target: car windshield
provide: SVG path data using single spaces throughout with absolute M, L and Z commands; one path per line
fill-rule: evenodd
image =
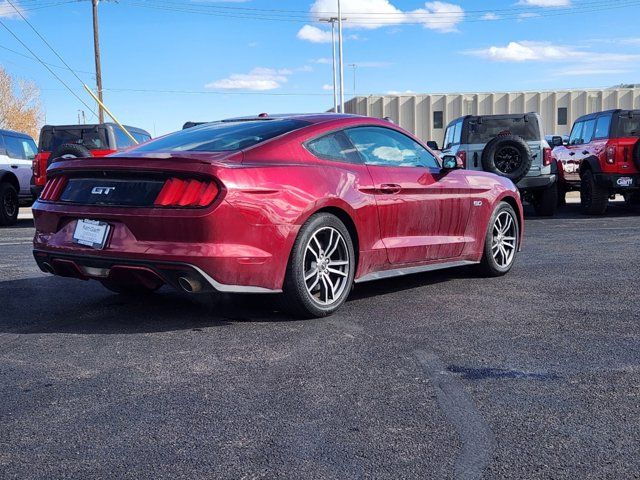
M 619 119 L 618 128 L 618 137 L 640 137 L 640 112 L 630 117 L 627 115 L 620 115 Z
M 244 149 L 291 131 L 296 130 L 309 124 L 301 120 L 284 119 L 282 120 L 259 120 L 253 121 L 219 122 L 211 123 L 179 131 L 149 142 L 133 150 L 139 152 L 166 151 L 211 152 L 233 151 Z
M 538 122 L 536 116 L 527 116 L 527 121 L 524 116 L 512 118 L 482 118 L 481 123 L 476 119 L 470 120 L 467 135 L 467 144 L 485 144 L 498 135 L 515 135 L 520 137 L 527 141 L 541 140 L 539 130 Z

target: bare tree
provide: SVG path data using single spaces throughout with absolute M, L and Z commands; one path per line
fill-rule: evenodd
M 4 68 L 0 66 L 0 128 L 9 129 L 27 133 L 37 139 L 39 132 L 39 128 L 42 115 L 40 100 L 40 93 L 35 83 L 31 81 L 26 81 L 12 77 Z

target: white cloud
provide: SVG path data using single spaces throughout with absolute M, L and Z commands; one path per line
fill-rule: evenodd
M 297 32 L 297 38 L 315 43 L 331 43 L 331 32 L 327 30 L 324 30 L 314 26 L 309 25 L 305 25 Z
M 18 18 L 20 17 L 16 10 L 12 7 L 10 3 L 5 0 L 0 0 L 0 18 Z M 21 13 L 24 15 L 26 14 L 19 4 L 15 1 L 12 2 Z
M 399 91 L 394 90 L 386 91 L 387 95 L 396 95 L 411 94 L 415 93 L 411 90 Z
M 492 12 L 490 12 L 481 16 L 481 19 L 491 21 L 500 19 L 500 16 Z
M 288 82 L 288 77 L 292 72 L 287 69 L 275 69 L 258 67 L 245 74 L 233 74 L 228 77 L 214 81 L 205 85 L 205 88 L 214 89 L 227 89 L 232 90 L 236 89 L 261 91 L 277 89 L 284 83 Z
M 331 58 L 323 57 L 324 58 L 319 58 L 311 61 L 314 63 L 319 64 L 332 64 L 332 60 Z
M 324 84 L 322 87 L 322 90 L 327 91 L 332 91 L 333 89 L 333 85 L 328 84 Z
M 410 11 L 404 11 L 396 7 L 388 0 L 342 0 L 342 11 L 347 20 L 342 26 L 346 29 L 377 29 L 382 27 L 402 25 L 408 23 L 418 23 L 429 29 L 442 32 L 449 32 L 456 31 L 457 25 L 464 20 L 464 10 L 459 5 L 441 1 L 432 1 L 424 3 L 424 7 Z M 316 43 L 329 43 L 331 39 L 331 31 L 327 28 L 321 28 L 310 25 L 304 25 L 297 34 L 299 39 L 310 41 Z M 311 7 L 310 12 L 314 20 L 337 14 L 335 0 L 315 0 Z
M 571 6 L 572 2 L 571 0 L 521 0 L 517 3 L 520 5 L 532 6 L 543 7 L 566 7 Z
M 540 14 L 532 12 L 527 12 L 525 13 L 521 13 L 517 15 L 518 21 L 521 21 L 526 19 L 540 17 Z
M 565 59 L 577 53 L 569 48 L 541 42 L 524 42 L 511 42 L 507 45 L 502 47 L 494 46 L 484 49 L 474 50 L 466 52 L 468 54 L 489 59 L 493 61 L 508 62 L 516 62 Z

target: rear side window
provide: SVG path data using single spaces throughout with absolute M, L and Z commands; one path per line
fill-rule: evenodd
M 169 151 L 212 152 L 233 151 L 244 149 L 308 125 L 308 122 L 290 119 L 283 120 L 267 120 L 211 123 L 179 131 L 151 141 L 135 149 L 136 152 Z
M 592 140 L 595 129 L 596 119 L 591 119 L 593 120 L 588 120 L 584 122 L 581 141 L 580 143 L 588 143 Z
M 473 144 L 485 144 L 498 135 L 515 135 L 520 137 L 527 141 L 533 141 L 540 140 L 540 131 L 536 116 L 528 116 L 526 122 L 524 116 L 513 118 L 482 118 L 480 123 L 477 118 L 469 121 L 468 138 L 466 143 Z
M 10 136 L 12 135 L 4 135 L 4 141 L 6 150 L 9 157 L 14 159 L 33 160 L 37 149 L 34 141 L 29 138 Z
M 109 149 L 105 128 L 48 128 L 42 131 L 40 142 L 40 151 L 51 152 L 63 144 L 69 143 L 80 144 L 91 150 L 100 150 Z
M 460 144 L 461 142 L 462 120 L 450 125 L 447 129 L 445 133 L 445 142 L 444 147 L 445 149 L 449 148 L 454 145 Z
M 306 146 L 309 151 L 319 158 L 327 160 L 354 163 L 361 163 L 360 157 L 355 148 L 348 139 L 343 131 L 335 132 L 329 134 L 307 142 Z
M 640 137 L 640 113 L 634 113 L 631 118 L 626 114 L 620 114 L 618 121 L 618 127 L 617 136 L 622 138 L 627 137 Z
M 600 116 L 597 120 L 594 138 L 600 139 L 604 138 L 608 138 L 609 134 L 610 127 L 611 121 L 611 115 Z
M 358 127 L 345 130 L 352 143 L 368 165 L 379 165 L 401 167 L 420 167 L 439 168 L 438 163 L 434 156 L 418 143 L 409 137 L 397 131 L 381 127 Z
M 576 123 L 575 123 L 572 129 L 569 140 L 569 145 L 575 145 L 581 143 L 581 136 L 584 122 L 578 122 Z

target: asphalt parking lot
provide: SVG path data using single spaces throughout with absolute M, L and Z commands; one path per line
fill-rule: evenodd
M 162 289 L 157 295 L 137 300 L 109 293 L 97 283 L 50 277 L 37 269 L 31 255 L 32 221 L 23 218 L 17 227 L 0 229 L 0 478 L 482 478 L 640 478 L 640 255 L 640 212 L 616 203 L 603 218 L 583 217 L 572 203 L 553 219 L 527 218 L 525 246 L 509 276 L 489 280 L 477 278 L 469 268 L 361 284 L 338 315 L 322 320 L 293 321 L 278 313 L 266 297 L 225 298 L 218 303 Z

